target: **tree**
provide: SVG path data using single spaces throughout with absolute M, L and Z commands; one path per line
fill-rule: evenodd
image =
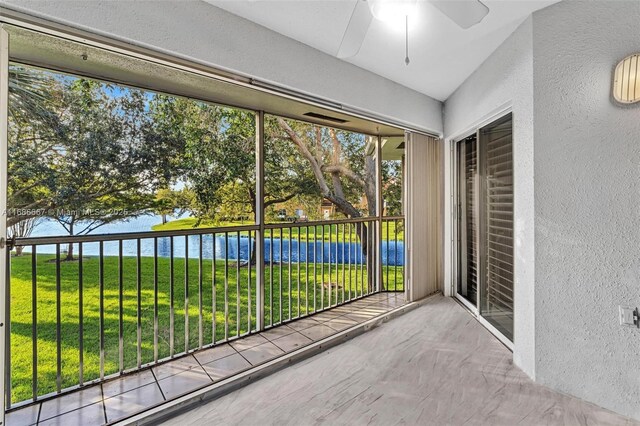
M 341 132 L 334 129 L 300 123 L 297 132 L 289 122 L 282 118 L 277 118 L 278 124 L 310 167 L 322 197 L 333 203 L 339 211 L 347 217 L 361 217 L 362 213 L 347 196 L 350 191 L 353 195 L 354 185 L 357 189 L 356 193 L 364 193 L 367 201 L 368 215 L 376 215 L 376 178 L 375 158 L 371 155 L 365 155 L 364 148 L 363 136 L 347 132 Z M 358 159 L 354 159 L 354 145 L 360 145 L 357 154 Z M 347 150 L 343 153 L 342 145 L 347 146 Z
M 356 201 L 364 194 L 368 216 L 376 216 L 376 170 L 375 147 L 366 143 L 364 135 L 277 118 L 278 126 L 295 148 L 304 162 L 311 170 L 321 197 L 331 202 L 343 216 L 353 218 L 362 217 L 363 213 L 356 205 Z M 358 223 L 355 228 L 368 263 L 372 262 L 373 240 L 365 223 Z M 373 277 L 369 276 L 369 286 L 373 285 Z
M 196 217 L 201 220 L 213 218 L 221 201 L 219 190 L 229 179 L 229 167 L 225 166 L 225 161 L 229 161 L 224 150 L 224 142 L 221 137 L 224 133 L 223 128 L 223 108 L 191 100 L 163 95 L 155 95 L 149 104 L 149 117 L 151 124 L 149 130 L 150 137 L 177 148 L 166 166 L 172 170 L 171 175 L 179 176 L 185 187 L 192 195 L 190 208 Z M 169 188 L 173 182 L 168 175 Z
M 9 72 L 8 91 L 10 108 L 8 112 L 12 120 L 22 123 L 30 123 L 34 128 L 39 124 L 52 124 L 56 122 L 58 117 L 51 108 L 52 104 L 55 100 L 57 92 L 51 88 L 55 83 L 48 73 L 19 65 L 12 64 L 9 68 Z
M 181 216 L 189 211 L 194 202 L 193 199 L 193 193 L 185 187 L 180 190 L 165 188 L 161 188 L 156 193 L 156 203 L 155 212 L 162 216 L 162 224 L 166 224 L 168 220 L 167 217 L 171 215 Z
M 180 140 L 185 149 L 182 167 L 186 186 L 195 194 L 194 214 L 201 220 L 217 220 L 221 218 L 243 217 L 249 211 L 255 215 L 255 114 L 240 110 L 184 99 L 157 97 L 153 105 L 154 121 L 159 137 Z M 265 162 L 265 193 L 263 203 L 265 208 L 297 198 L 306 201 L 310 198 L 330 200 L 345 217 L 360 217 L 365 213 L 356 206 L 364 194 L 366 213 L 376 215 L 376 164 L 374 155 L 366 155 L 367 144 L 364 136 L 357 134 L 269 116 L 266 121 Z M 357 225 L 358 233 L 361 237 L 365 253 L 371 253 L 371 240 L 367 235 L 367 226 Z
M 73 235 L 88 233 L 108 223 L 153 211 L 166 212 L 186 203 L 199 220 L 218 220 L 224 217 L 245 217 L 249 211 L 255 216 L 255 117 L 253 113 L 192 100 L 137 90 L 51 73 L 20 69 L 27 77 L 14 79 L 17 94 L 11 108 L 16 111 L 12 131 L 14 141 L 10 174 L 13 179 L 11 194 L 13 205 L 43 208 Z M 266 120 L 264 207 L 295 201 L 299 204 L 314 199 L 328 199 L 346 218 L 376 214 L 376 154 L 363 135 L 270 116 Z M 365 253 L 371 252 L 366 226 L 357 225 Z M 175 187 L 182 184 L 190 197 L 176 200 Z M 16 222 L 31 217 L 28 213 L 16 216 Z M 68 259 L 74 257 L 70 245 Z
M 171 140 L 184 148 L 183 154 L 176 158 L 176 167 L 181 170 L 184 185 L 193 195 L 191 210 L 197 219 L 196 226 L 204 220 L 215 222 L 243 218 L 255 218 L 256 211 L 255 150 L 255 115 L 250 112 L 187 99 L 164 96 L 156 96 L 151 103 L 150 107 L 155 135 L 158 139 Z M 309 182 L 301 183 L 283 168 L 286 154 L 279 150 L 273 150 L 274 154 L 280 157 L 267 172 L 264 203 L 266 207 L 289 200 L 312 187 Z M 255 262 L 255 256 L 250 261 Z
M 403 187 L 402 165 L 400 160 L 388 160 L 382 162 L 382 187 L 385 206 L 384 207 L 384 214 L 388 216 L 397 216 L 402 214 L 402 206 L 403 202 L 402 198 L 403 194 L 402 185 Z
M 255 217 L 256 210 L 255 199 L 255 116 L 251 112 L 185 99 L 158 96 L 154 101 L 151 109 L 158 137 L 177 140 L 185 147 L 181 168 L 184 173 L 185 184 L 194 194 L 194 213 L 199 219 L 216 221 L 223 217 L 241 217 L 250 213 Z M 309 178 L 305 183 L 287 173 L 285 166 L 287 153 L 265 147 L 268 156 L 277 156 L 277 159 L 265 165 L 267 178 L 265 182 L 265 207 L 286 201 L 303 192 L 308 192 L 311 187 Z
M 41 219 L 39 218 L 29 218 L 31 219 L 26 219 L 14 224 L 7 229 L 8 234 L 8 238 L 12 239 L 15 238 L 24 238 L 29 237 Z M 14 247 L 16 256 L 21 256 L 23 252 L 24 247 L 18 245 Z
M 29 83 L 29 88 L 16 91 L 16 96 L 11 104 L 12 118 L 10 125 L 9 200 L 14 214 L 9 220 L 9 225 L 44 214 L 55 219 L 72 235 L 89 233 L 106 224 L 129 219 L 152 211 L 157 202 L 155 193 L 158 188 L 167 187 L 179 172 L 173 161 L 183 151 L 183 147 L 174 145 L 174 140 L 158 138 L 148 110 L 151 93 L 52 73 L 42 73 L 33 69 L 19 68 L 15 75 L 32 74 L 32 78 L 14 77 L 14 87 Z M 67 259 L 73 259 L 73 245 L 69 244 Z M 36 119 L 39 115 L 47 119 Z
M 88 234 L 109 223 L 126 220 L 148 213 L 156 206 L 155 190 L 159 187 L 166 186 L 164 152 L 157 147 L 157 139 L 147 137 L 150 124 L 146 115 L 147 98 L 145 93 L 138 90 L 118 88 L 86 79 L 76 79 L 64 84 L 64 112 L 60 142 L 62 154 L 62 160 L 53 165 L 55 173 L 55 187 L 51 188 L 53 202 L 58 207 L 51 216 L 61 224 L 70 235 Z M 69 244 L 67 260 L 73 259 L 73 245 Z
M 9 72 L 9 113 L 8 134 L 9 138 L 8 151 L 8 202 L 7 223 L 10 227 L 24 220 L 39 216 L 49 208 L 55 207 L 50 197 L 50 189 L 55 179 L 54 170 L 50 165 L 60 161 L 60 152 L 58 147 L 60 124 L 60 101 L 62 97 L 62 89 L 60 84 L 51 74 L 17 65 L 11 65 Z
M 277 205 L 294 203 L 300 205 L 310 206 L 310 200 L 316 200 L 314 208 L 319 209 L 318 201 L 322 197 L 318 184 L 308 163 L 283 131 L 276 117 L 268 115 L 265 119 L 265 144 L 264 148 L 265 188 L 265 209 Z M 295 123 L 306 127 L 307 123 Z
M 50 170 L 43 166 L 43 159 L 52 158 L 59 120 L 56 110 L 56 103 L 59 98 L 56 82 L 44 72 L 26 68 L 19 65 L 11 65 L 9 71 L 9 148 L 9 167 L 8 204 L 10 208 L 8 214 L 8 238 L 28 238 L 41 220 L 37 215 L 41 197 L 45 192 L 40 183 L 52 180 Z M 15 256 L 21 256 L 24 247 L 15 245 Z

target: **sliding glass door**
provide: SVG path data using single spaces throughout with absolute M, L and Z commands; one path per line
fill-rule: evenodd
M 456 144 L 457 196 L 457 295 L 476 307 L 483 318 L 510 340 L 513 340 L 513 281 L 513 171 L 512 148 L 512 118 L 510 114 L 479 129 Z
M 484 256 L 480 295 L 480 314 L 508 338 L 513 341 L 513 315 L 514 311 L 513 298 L 513 170 L 512 149 L 512 120 L 510 115 L 480 129 L 480 158 L 482 169 L 482 193 L 483 199 L 481 211 L 481 234 Z

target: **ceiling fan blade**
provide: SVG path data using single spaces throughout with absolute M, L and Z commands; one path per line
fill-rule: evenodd
M 357 2 L 349 22 L 342 39 L 341 44 L 336 55 L 339 58 L 346 58 L 354 56 L 359 52 L 373 17 L 366 0 L 357 0 Z
M 479 0 L 428 0 L 432 4 L 455 23 L 464 29 L 467 29 L 481 22 L 485 16 L 489 13 L 489 8 Z

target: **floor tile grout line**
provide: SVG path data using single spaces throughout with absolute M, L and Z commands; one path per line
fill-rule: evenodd
M 299 332 L 295 332 L 284 336 L 279 337 L 282 338 L 289 337 L 295 335 L 293 334 L 297 334 L 310 340 L 310 343 L 308 343 L 298 348 L 293 349 L 288 351 L 279 346 L 274 342 L 270 342 L 272 343 L 277 347 L 284 352 L 284 355 L 288 354 L 294 351 L 313 343 L 315 341 L 312 339 Z
M 275 342 L 270 342 L 273 344 L 279 349 L 283 351 L 285 355 L 286 354 L 290 352 L 288 351 L 287 351 L 281 347 L 276 344 Z M 285 337 L 284 335 L 283 337 Z
M 109 423 L 108 422 L 105 400 L 104 395 L 104 390 L 101 382 L 100 386 L 100 390 L 102 398 L 100 402 L 102 403 L 102 406 L 105 424 Z
M 261 333 L 256 333 L 251 336 L 259 336 L 265 339 L 267 341 L 265 342 L 259 343 L 252 346 L 248 347 L 245 349 L 243 349 L 243 351 L 260 345 L 270 341 L 269 339 L 261 335 Z M 282 326 L 284 325 L 279 325 L 274 328 L 277 328 Z M 231 346 L 237 351 L 238 351 L 232 344 Z M 239 339 L 238 342 L 241 342 L 242 340 L 243 339 Z
M 239 351 L 234 347 L 230 345 L 229 346 L 238 354 L 240 354 L 240 351 Z
M 248 360 L 241 352 L 242 351 L 238 351 L 238 354 L 253 367 L 257 366 L 255 365 Z
M 269 359 L 253 364 L 255 363 L 253 363 L 241 353 L 239 354 L 253 367 L 257 367 L 267 362 L 271 361 L 271 360 L 280 357 L 278 356 L 286 355 L 286 352 L 283 351 L 283 354 L 280 354 L 274 358 Z M 272 344 L 277 348 L 281 350 L 279 347 L 271 342 L 268 342 Z M 253 348 L 248 348 L 251 349 Z
M 42 422 L 50 420 L 75 412 L 100 403 L 104 403 L 104 401 L 103 400 L 99 400 L 73 409 L 62 413 L 59 413 L 53 416 L 45 418 L 46 419 L 39 419 L 38 424 Z M 52 399 L 48 401 L 53 401 L 56 399 Z M 41 414 L 38 416 L 41 417 Z M 42 406 L 41 409 L 42 411 Z
M 215 381 L 210 375 L 197 358 L 197 357 L 194 356 L 194 358 L 200 367 L 210 379 L 213 384 Z M 226 357 L 223 357 L 219 359 L 222 359 Z M 218 360 L 215 360 L 211 362 L 214 362 Z
M 205 365 L 213 363 L 217 361 L 231 357 L 235 355 L 239 355 L 252 367 L 248 367 L 251 368 L 256 366 L 253 364 L 239 352 L 238 353 L 237 349 L 235 354 L 231 354 L 214 360 L 208 363 L 203 364 L 199 364 L 211 379 L 214 384 L 220 381 L 228 379 L 247 370 L 249 368 L 244 368 L 231 374 L 217 380 L 212 378 L 209 374 L 204 367 Z M 247 349 L 246 350 L 254 348 L 261 345 L 257 345 Z M 281 350 L 286 354 L 287 352 L 282 349 L 278 347 Z M 267 343 L 273 343 L 268 341 Z
M 37 417 L 36 422 L 35 424 L 38 425 L 40 421 L 40 418 L 42 410 L 42 404 L 40 401 L 39 405 Z
M 340 331 L 338 330 L 337 330 L 334 328 L 326 324 L 322 324 L 325 325 L 327 327 L 328 327 L 336 332 L 336 333 Z
M 184 361 L 188 359 L 189 357 L 193 358 L 195 362 L 199 364 L 199 363 L 195 356 L 193 352 L 192 353 L 180 355 L 180 356 L 166 362 L 160 365 L 153 366 L 148 369 L 152 370 L 154 369 L 162 366 L 166 366 L 170 364 L 175 361 Z M 191 368 L 188 368 L 184 370 L 177 373 L 174 373 L 167 376 L 161 379 L 157 379 L 158 382 L 165 379 L 191 370 Z M 156 377 L 155 375 L 154 373 L 154 377 Z
M 161 387 L 156 375 L 152 368 L 150 370 L 153 376 L 154 380 L 155 383 L 158 388 L 159 389 L 164 400 L 167 401 L 167 397 L 165 396 L 164 392 Z M 196 360 L 197 362 L 197 359 Z
M 276 327 L 277 328 L 282 327 L 286 327 L 292 330 L 293 331 L 287 334 L 278 336 L 273 339 L 270 338 L 263 335 L 264 332 L 259 333 L 268 340 L 268 341 L 273 342 L 273 340 L 276 340 L 280 338 L 294 333 L 298 331 L 294 329 L 293 329 L 287 325 L 285 325 L 287 324 Z
M 108 397 L 105 396 L 104 391 L 104 383 L 102 383 L 103 389 L 103 400 L 105 401 L 119 396 L 146 386 L 150 385 L 152 383 L 146 383 L 141 385 L 137 385 L 131 388 Z M 111 382 L 104 382 L 107 383 L 112 383 L 118 380 L 125 380 L 141 374 L 147 371 L 150 371 L 156 381 L 155 375 L 153 372 L 153 367 L 149 367 L 151 368 L 141 370 L 137 372 L 132 373 L 128 375 L 124 375 L 116 379 Z

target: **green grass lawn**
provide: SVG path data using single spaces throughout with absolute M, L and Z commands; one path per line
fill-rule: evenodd
M 302 264 L 291 264 L 291 275 L 288 266 L 265 265 L 265 324 L 270 324 L 289 319 L 289 308 L 293 317 L 311 312 L 314 302 L 319 310 L 329 299 L 340 302 L 347 298 L 350 290 L 353 297 L 366 289 L 366 266 L 363 275 L 352 266 L 351 274 L 345 267 L 344 280 L 340 264 L 337 273 L 334 265 L 324 267 L 310 265 L 308 269 Z M 203 344 L 211 343 L 214 333 L 216 341 L 248 331 L 249 296 L 251 300 L 252 329 L 255 326 L 255 269 L 233 263 L 228 264 L 228 285 L 225 290 L 225 262 L 209 260 L 202 261 L 202 294 Z M 16 402 L 32 398 L 32 285 L 31 254 L 11 259 L 11 370 L 12 401 Z M 38 255 L 36 267 L 37 287 L 37 372 L 38 395 L 56 391 L 57 344 L 56 339 L 56 265 L 53 255 Z M 79 262 L 61 262 L 60 269 L 62 388 L 77 385 L 79 377 Z M 175 325 L 174 346 L 175 354 L 185 350 L 185 329 L 189 331 L 188 348 L 199 347 L 199 259 L 190 259 L 186 264 L 189 273 L 185 275 L 185 260 L 175 258 L 173 265 L 173 294 Z M 97 255 L 83 258 L 83 333 L 84 381 L 99 378 L 99 344 L 99 260 Z M 119 270 L 117 257 L 104 257 L 104 321 L 105 375 L 119 371 L 119 325 L 120 311 Z M 124 364 L 126 370 L 137 366 L 137 265 L 135 257 L 124 257 L 123 262 L 122 308 Z M 154 258 L 142 257 L 140 272 L 141 301 L 142 363 L 152 362 L 154 358 Z M 170 355 L 170 328 L 169 324 L 171 299 L 170 262 L 169 258 L 158 258 L 158 354 L 160 359 Z M 402 290 L 403 267 L 384 267 L 383 274 L 388 289 Z M 225 330 L 225 293 L 228 307 L 228 329 Z M 188 290 L 188 308 L 185 310 L 185 290 Z M 331 293 L 322 283 L 334 284 Z M 211 284 L 215 268 L 215 287 Z M 188 319 L 188 329 L 185 325 L 185 312 Z M 216 294 L 214 315 L 213 292 Z M 336 292 L 335 282 L 340 283 Z
M 240 226 L 253 225 L 255 221 L 234 221 L 216 222 L 204 220 L 197 224 L 198 220 L 193 217 L 188 217 L 186 218 L 178 219 L 170 221 L 164 224 L 158 224 L 153 226 L 151 230 L 158 231 L 183 230 L 184 229 L 194 229 L 229 226 Z
M 316 226 L 305 226 L 304 222 L 300 223 L 283 223 L 278 224 L 286 226 L 292 225 L 292 228 L 268 230 L 265 233 L 266 237 L 270 237 L 272 232 L 274 238 L 293 238 L 298 239 L 298 227 L 300 227 L 300 240 L 307 241 L 307 229 L 309 240 L 315 238 L 319 241 L 323 237 L 322 233 L 324 227 L 324 241 L 337 241 L 341 242 L 346 241 L 358 242 L 355 226 L 351 226 L 339 224 Z M 189 217 L 168 222 L 165 224 L 159 224 L 152 227 L 153 231 L 163 231 L 206 228 L 231 226 L 252 225 L 254 222 L 229 222 L 217 223 L 206 221 L 202 221 L 198 226 L 196 218 Z M 383 222 L 382 227 L 382 239 L 392 241 L 396 239 L 396 232 L 398 241 L 404 241 L 404 225 L 399 221 L 396 228 L 396 222 Z

